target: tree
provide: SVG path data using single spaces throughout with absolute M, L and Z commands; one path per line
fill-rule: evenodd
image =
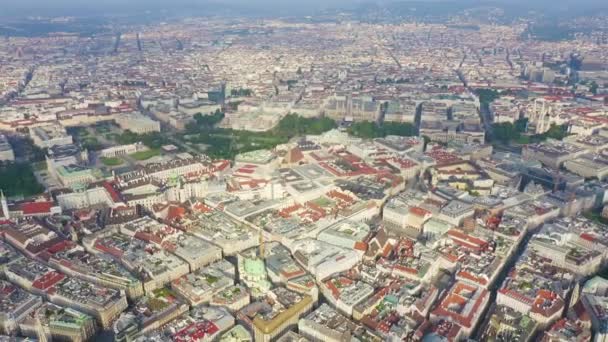
M 389 135 L 406 136 L 411 136 L 415 135 L 415 130 L 413 125 L 409 123 L 386 122 L 381 125 L 377 125 L 376 123 L 368 121 L 355 122 L 349 129 L 349 133 L 357 137 L 368 139 L 382 137 Z
M 315 135 L 321 134 L 335 128 L 337 125 L 335 121 L 329 118 L 305 118 L 293 113 L 285 116 L 279 122 L 273 129 L 265 132 L 254 132 L 229 129 L 210 126 L 198 127 L 198 123 L 190 124 L 188 142 L 207 145 L 205 153 L 213 158 L 219 158 L 232 159 L 236 155 L 240 153 L 261 149 L 271 149 L 280 144 L 284 144 L 294 137 L 308 134 Z M 205 125 L 209 124 L 208 119 L 203 116 L 197 117 L 199 122 Z
M 357 137 L 368 139 L 375 138 L 379 136 L 377 127 L 376 127 L 375 123 L 368 121 L 364 121 L 362 122 L 358 122 L 353 124 L 349 129 L 349 133 Z
M 413 124 L 407 123 L 385 122 L 382 126 L 383 129 L 382 136 L 392 135 L 403 136 L 415 136 L 415 130 Z
M 250 89 L 240 88 L 238 89 L 232 89 L 230 95 L 234 97 L 246 96 L 247 97 L 252 95 L 252 90 Z
M 156 149 L 160 148 L 164 145 L 168 144 L 169 140 L 163 135 L 157 132 L 153 133 L 149 133 L 142 136 L 142 140 L 141 140 L 143 144 L 152 149 Z
M 84 149 L 91 151 L 101 150 L 103 147 L 101 143 L 95 138 L 94 137 L 90 137 L 83 140 L 81 144 Z
M 285 116 L 272 131 L 275 135 L 291 138 L 300 135 L 304 135 L 308 134 L 313 135 L 318 135 L 333 129 L 337 126 L 334 120 L 325 117 L 319 118 L 305 118 L 293 113 Z
M 117 137 L 117 142 L 122 145 L 126 145 L 135 143 L 140 141 L 139 135 L 130 131 L 131 130 L 125 130 L 122 134 Z
M 599 88 L 598 84 L 594 81 L 593 81 L 590 86 L 589 88 L 591 93 L 595 95 L 597 95 L 598 89 Z
M 26 197 L 38 194 L 44 192 L 44 187 L 39 184 L 33 172 L 31 164 L 12 164 L 0 167 L 0 188 L 6 196 L 22 196 Z
M 203 115 L 202 113 L 198 113 L 193 116 L 197 126 L 200 128 L 209 128 L 213 127 L 218 124 L 223 120 L 225 116 L 223 112 L 221 112 L 218 108 L 214 114 L 208 115 Z
M 430 142 L 432 141 L 431 138 L 425 135 L 422 136 L 424 142 L 424 146 L 423 147 L 425 151 L 427 147 Z
M 545 139 L 548 138 L 557 140 L 561 140 L 565 138 L 568 134 L 567 133 L 567 127 L 564 125 L 558 125 L 552 124 L 548 131 L 542 134 L 542 135 Z
M 566 125 L 558 125 L 552 124 L 549 130 L 545 133 L 528 136 L 529 135 L 520 135 L 524 133 L 527 125 L 527 119 L 523 118 L 515 122 L 515 124 L 509 123 L 497 123 L 493 124 L 493 128 L 494 138 L 506 144 L 514 141 L 518 143 L 540 142 L 549 139 L 561 140 L 568 135 Z
M 149 133 L 140 135 L 132 132 L 126 129 L 117 139 L 118 144 L 131 144 L 141 142 L 148 147 L 153 149 L 157 149 L 166 144 L 170 142 L 165 136 L 158 132 Z
M 518 133 L 524 133 L 527 131 L 528 119 L 529 118 L 523 118 L 515 121 L 515 127 Z
M 507 122 L 503 123 L 497 123 L 493 124 L 493 133 L 495 138 L 505 143 L 518 139 L 520 135 L 514 124 Z
M 479 97 L 481 105 L 482 104 L 489 104 L 493 102 L 495 100 L 500 97 L 500 93 L 496 90 L 492 89 L 476 89 L 475 92 Z

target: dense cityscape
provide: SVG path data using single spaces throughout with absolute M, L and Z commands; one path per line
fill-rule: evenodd
M 327 10 L 309 15 L 169 15 L 147 18 L 54 16 L 0 17 L 0 341 L 521 341 L 564 342 L 608 341 L 608 16 L 599 12 L 560 18 L 558 24 L 533 11 L 514 16 L 501 7 L 485 6 L 441 9 L 438 3 L 432 9 L 376 6 Z

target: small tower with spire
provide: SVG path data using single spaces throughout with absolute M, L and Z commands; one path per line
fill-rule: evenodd
M 263 260 L 265 259 L 265 243 L 263 233 L 263 229 L 260 228 L 259 233 L 259 258 Z
M 0 199 L 2 211 L 3 218 L 8 220 L 10 217 L 7 200 L 3 192 L 3 190 L 0 190 Z

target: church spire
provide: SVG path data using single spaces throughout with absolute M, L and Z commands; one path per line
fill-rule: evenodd
M 10 219 L 9 211 L 8 206 L 7 200 L 4 194 L 3 190 L 0 189 L 0 200 L 2 212 L 2 217 L 5 219 Z
M 263 229 L 260 228 L 259 233 L 259 258 L 263 260 L 264 258 L 265 260 L 265 243 L 263 233 Z

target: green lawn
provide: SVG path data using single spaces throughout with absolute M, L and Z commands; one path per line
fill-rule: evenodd
M 320 197 L 312 201 L 315 204 L 321 207 L 325 208 L 333 206 L 335 203 L 332 201 L 324 197 Z
M 164 287 L 162 288 L 161 288 L 153 290 L 154 297 L 159 298 L 173 297 L 176 295 L 169 289 Z
M 219 279 L 220 278 L 210 275 L 206 275 L 206 279 L 209 284 L 213 284 L 217 282 Z
M 149 149 L 151 150 L 142 151 L 131 154 L 130 156 L 135 159 L 141 161 L 149 159 L 156 156 L 160 155 L 160 149 Z
M 106 166 L 116 166 L 121 165 L 123 164 L 123 160 L 119 158 L 109 158 L 101 157 L 100 159 L 102 163 Z

